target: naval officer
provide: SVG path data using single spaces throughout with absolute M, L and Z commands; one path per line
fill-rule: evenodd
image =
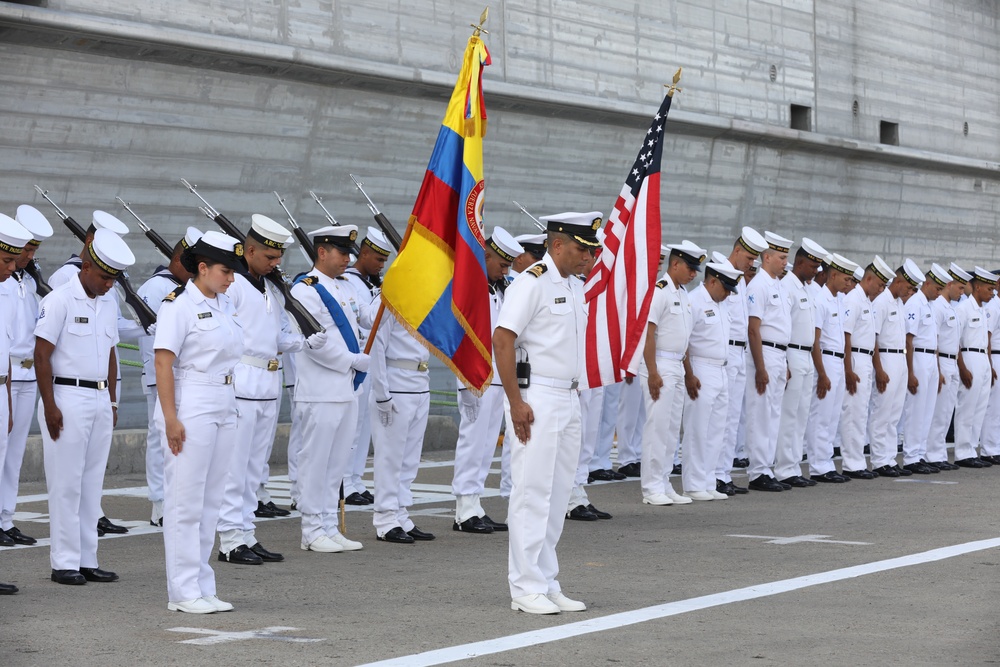
M 559 571 L 556 549 L 564 525 L 565 514 L 581 449 L 581 419 L 578 392 L 580 370 L 583 366 L 586 319 L 581 282 L 572 277 L 585 269 L 599 243 L 595 234 L 601 223 L 601 212 L 580 213 L 570 212 L 542 218 L 548 229 L 548 253 L 509 286 L 494 335 L 494 349 L 505 395 L 505 413 L 511 457 L 511 492 L 508 518 L 509 528 L 508 578 L 512 609 L 537 615 L 586 610 L 586 605 L 563 594 L 557 576 Z
M 955 413 L 954 454 L 955 464 L 961 467 L 974 468 L 990 467 L 992 463 L 983 461 L 978 457 L 977 448 L 992 385 L 996 380 L 996 372 L 992 367 L 991 338 L 984 305 L 994 297 L 994 290 L 999 277 L 985 269 L 976 266 L 970 283 L 972 292 L 970 297 L 961 301 L 955 309 L 960 331 L 960 346 L 957 360 L 960 382 Z
M 994 382 L 991 391 L 984 417 L 980 439 L 980 461 L 994 465 L 1000 465 L 1000 382 Z M 990 357 L 995 371 L 1000 355 L 1000 301 L 994 289 L 994 296 L 983 306 L 987 314 L 991 340 Z M 1000 275 L 1000 270 L 994 269 L 992 273 Z
M 117 362 L 115 346 L 119 339 L 116 301 L 109 295 L 118 274 L 136 261 L 123 239 L 107 229 L 97 229 L 85 251 L 79 272 L 42 299 L 35 329 L 36 342 L 34 356 L 40 402 L 37 415 L 41 428 L 50 514 L 52 580 L 63 585 L 116 581 L 119 575 L 98 568 L 96 526 L 101 515 L 101 492 L 117 411 Z

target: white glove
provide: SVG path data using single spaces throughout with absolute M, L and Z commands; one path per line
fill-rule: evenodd
M 325 330 L 313 334 L 305 340 L 306 345 L 311 349 L 320 349 L 327 343 L 327 334 Z
M 146 331 L 147 335 L 151 337 L 155 335 L 157 324 L 156 322 L 153 322 Z
M 471 423 L 475 422 L 478 417 L 480 408 L 480 399 L 467 389 L 463 389 L 458 392 L 458 402 L 464 419 Z
M 378 411 L 380 420 L 383 427 L 387 427 L 391 426 L 393 419 L 393 414 L 398 412 L 398 410 L 394 404 L 392 397 L 385 401 L 376 401 L 376 407 Z
M 357 353 L 351 367 L 355 371 L 363 373 L 367 372 L 370 366 L 371 358 L 369 355 L 362 353 Z

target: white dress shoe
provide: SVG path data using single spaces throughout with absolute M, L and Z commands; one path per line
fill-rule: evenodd
M 562 609 L 544 595 L 540 594 L 534 594 L 513 598 L 511 602 L 511 609 L 517 611 L 521 611 L 532 614 L 559 614 Z
M 559 608 L 560 611 L 568 612 L 585 611 L 587 610 L 586 604 L 581 601 L 570 599 L 561 592 L 558 592 L 553 594 L 549 593 L 546 597 Z
M 168 602 L 167 609 L 170 611 L 175 611 L 194 614 L 206 614 L 215 613 L 217 610 L 215 606 L 207 601 L 203 598 L 179 602 Z
M 642 501 L 644 504 L 661 506 L 671 505 L 675 503 L 670 497 L 664 494 L 654 494 L 649 496 L 644 496 Z
M 724 500 L 730 497 L 725 494 L 711 489 L 707 491 L 715 500 Z
M 361 542 L 350 540 L 340 533 L 338 532 L 327 536 L 332 540 L 332 541 L 340 545 L 343 551 L 355 551 L 360 550 L 364 547 Z
M 310 543 L 304 542 L 300 544 L 302 550 L 326 553 L 336 553 L 344 551 L 344 547 L 339 544 L 329 537 L 325 535 L 321 535 Z
M 671 488 L 669 488 L 663 493 L 667 496 L 673 501 L 673 504 L 689 504 L 693 501 L 685 495 L 678 494 Z
M 207 602 L 214 607 L 216 612 L 225 612 L 234 610 L 234 605 L 228 602 L 222 601 L 218 597 L 213 595 L 214 596 L 205 596 L 201 599 Z
M 712 495 L 705 491 L 692 491 L 690 492 L 685 492 L 685 496 L 692 500 L 703 501 L 711 501 L 715 499 Z

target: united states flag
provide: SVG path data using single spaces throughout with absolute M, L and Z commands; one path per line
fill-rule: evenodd
M 584 287 L 589 314 L 586 336 L 586 370 L 588 386 L 595 387 L 611 384 L 636 374 L 641 357 L 653 287 L 657 277 L 661 240 L 660 196 L 660 171 L 665 122 L 672 98 L 668 92 L 654 117 L 605 227 L 604 246 Z

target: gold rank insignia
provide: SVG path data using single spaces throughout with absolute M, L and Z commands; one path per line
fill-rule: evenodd
M 667 286 L 667 284 L 668 284 L 666 280 L 661 280 L 656 283 L 656 287 L 661 289 Z
M 234 247 L 234 254 L 238 257 L 244 257 L 244 248 L 242 243 L 236 243 Z
M 349 235 L 350 241 L 355 241 L 358 235 L 357 230 L 352 230 Z
M 309 276 L 305 278 L 302 282 L 310 286 L 314 285 L 318 282 L 318 278 L 315 276 Z
M 547 264 L 541 263 L 533 266 L 527 270 L 527 274 L 528 273 L 536 277 L 541 277 L 547 270 Z
M 602 224 L 602 218 L 598 217 L 592 221 L 592 228 L 594 231 L 599 230 Z
M 178 290 L 174 290 L 167 294 L 162 300 L 164 302 L 171 302 L 175 300 L 178 295 Z

